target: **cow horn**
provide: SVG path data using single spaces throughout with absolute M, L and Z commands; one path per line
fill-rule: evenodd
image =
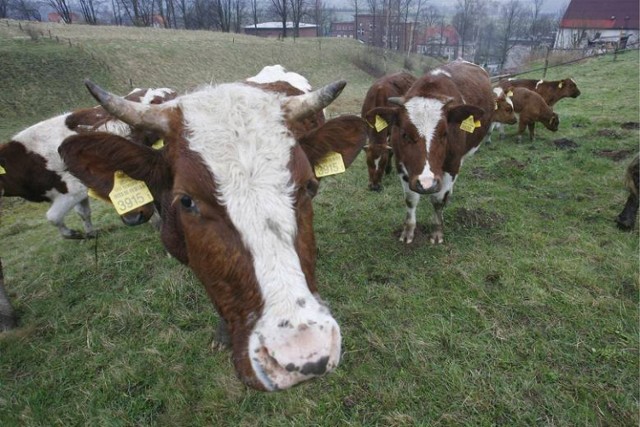
M 387 99 L 389 103 L 395 104 L 400 106 L 404 106 L 404 99 L 401 97 L 390 97 Z
M 292 120 L 296 120 L 304 118 L 321 110 L 331 104 L 340 94 L 346 85 L 346 81 L 340 80 L 325 86 L 312 92 L 287 98 L 283 106 L 286 112 L 287 119 Z
M 130 101 L 106 91 L 99 86 L 88 79 L 85 79 L 84 83 L 93 97 L 112 115 L 130 125 L 156 131 L 165 134 L 169 132 L 169 120 L 167 114 L 167 108 L 156 105 L 147 105 L 136 102 Z

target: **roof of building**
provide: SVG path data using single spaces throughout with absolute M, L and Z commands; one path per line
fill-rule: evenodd
M 639 29 L 639 11 L 640 9 L 638 0 L 571 0 L 560 24 L 560 28 L 611 29 Z

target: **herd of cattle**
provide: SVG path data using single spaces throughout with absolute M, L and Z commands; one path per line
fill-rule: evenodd
M 338 324 L 318 294 L 315 277 L 316 247 L 312 223 L 312 202 L 322 176 L 349 167 L 362 149 L 366 152 L 370 189 L 380 191 L 382 176 L 390 170 L 392 157 L 404 190 L 407 212 L 400 240 L 408 244 L 414 240 L 417 206 L 420 196 L 428 194 L 436 212 L 429 240 L 436 245 L 445 239 L 442 212 L 464 161 L 488 137 L 493 123 L 515 124 L 520 115 L 519 137 L 527 126 L 533 139 L 535 121 L 555 131 L 560 120 L 551 107 L 560 99 L 581 94 L 573 79 L 555 81 L 508 80 L 494 88 L 484 68 L 459 59 L 416 78 L 404 72 L 377 79 L 365 97 L 361 117 L 347 114 L 327 121 L 322 110 L 336 99 L 347 83 L 338 81 L 313 91 L 305 78 L 278 65 L 266 67 L 257 76 L 238 82 L 205 87 L 182 96 L 169 89 L 138 89 L 124 97 L 116 96 L 87 80 L 87 88 L 101 105 L 51 118 L 20 132 L 0 148 L 0 193 L 38 202 L 52 202 L 46 218 L 68 239 L 94 236 L 87 193 L 113 202 L 126 225 L 146 223 L 155 214 L 161 217 L 160 236 L 168 252 L 195 272 L 221 316 L 218 344 L 231 347 L 236 373 L 244 383 L 259 390 L 280 390 L 335 369 L 341 357 L 341 332 Z M 63 218 L 73 207 L 84 221 L 84 233 L 67 228 Z M 133 187 L 118 192 L 126 179 Z M 151 194 L 147 200 L 135 187 Z M 3 305 L 0 291 L 0 323 Z

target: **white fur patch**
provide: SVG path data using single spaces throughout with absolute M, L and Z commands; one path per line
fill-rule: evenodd
M 265 301 L 264 316 L 286 316 L 292 322 L 296 321 L 290 317 L 294 311 L 295 301 L 300 298 L 307 298 L 306 314 L 319 306 L 316 299 L 311 297 L 294 244 L 296 225 L 292 177 L 288 166 L 295 141 L 285 126 L 281 106 L 283 96 L 241 84 L 226 84 L 215 87 L 210 87 L 178 99 L 189 136 L 189 147 L 200 155 L 215 179 L 217 187 L 217 199 L 225 206 L 233 223 L 254 259 L 255 273 Z
M 536 90 L 539 86 L 539 85 L 543 83 L 545 81 L 543 80 L 539 80 L 536 84 Z
M 145 95 L 141 100 L 140 102 L 143 104 L 150 104 L 153 99 L 157 96 L 163 98 L 164 98 L 169 94 L 175 92 L 171 89 L 167 88 L 156 88 L 154 89 L 148 89 Z
M 288 72 L 282 65 L 276 64 L 278 65 L 266 66 L 256 75 L 245 80 L 256 83 L 272 83 L 278 81 L 283 81 L 287 82 L 298 89 L 304 92 L 310 92 L 312 87 L 306 78 L 299 74 L 294 72 Z
M 440 101 L 432 98 L 414 97 L 405 103 L 405 108 L 411 121 L 414 125 L 420 134 L 425 140 L 427 156 L 428 155 L 435 130 L 438 123 L 443 117 L 442 110 L 444 104 Z M 421 183 L 426 189 L 431 185 L 424 186 L 429 182 L 433 180 L 434 176 L 430 169 L 427 158 L 423 171 L 419 175 Z
M 433 76 L 443 75 L 447 77 L 451 78 L 451 74 L 448 72 L 444 70 L 438 69 L 432 70 L 429 74 Z

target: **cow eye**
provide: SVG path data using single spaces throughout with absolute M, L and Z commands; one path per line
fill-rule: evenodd
M 312 198 L 316 195 L 318 190 L 319 184 L 317 180 L 313 179 L 312 179 L 307 182 L 306 187 L 307 194 Z
M 180 203 L 183 208 L 191 213 L 197 214 L 199 211 L 197 206 L 193 199 L 189 196 L 187 195 L 183 195 L 181 196 L 180 197 Z

